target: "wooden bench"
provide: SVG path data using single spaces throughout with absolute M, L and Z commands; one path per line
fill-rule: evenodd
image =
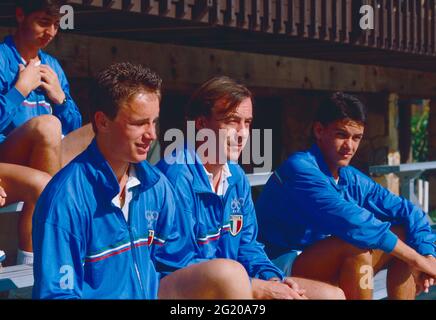
M 12 290 L 16 289 L 32 287 L 34 282 L 33 273 L 33 265 L 16 265 L 12 266 L 0 268 L 0 292 Z
M 22 211 L 22 210 L 24 203 L 25 202 L 18 202 L 9 205 L 5 207 L 1 207 L 0 210 L 0 214 L 5 213 L 9 213 L 18 212 Z

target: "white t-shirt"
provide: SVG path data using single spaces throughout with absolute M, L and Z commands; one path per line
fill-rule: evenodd
M 215 190 L 213 182 L 213 174 L 208 172 L 204 165 L 203 167 L 208 177 L 209 182 L 211 187 L 211 190 L 217 194 L 219 196 L 225 195 L 229 185 L 227 179 L 232 176 L 229 169 L 228 165 L 227 163 L 223 166 L 221 175 L 220 180 L 218 183 L 218 188 L 215 192 Z
M 128 177 L 125 188 L 125 199 L 123 207 L 121 208 L 121 205 L 119 195 L 117 195 L 112 199 L 112 203 L 116 206 L 121 209 L 125 217 L 126 221 L 128 221 L 129 211 L 129 205 L 132 199 L 133 195 L 133 193 L 131 189 L 132 188 L 140 184 L 140 182 L 138 178 L 137 177 L 135 168 L 131 165 L 129 168 Z

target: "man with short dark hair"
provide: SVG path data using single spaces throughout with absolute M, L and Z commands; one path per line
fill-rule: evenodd
M 221 261 L 206 263 L 190 270 L 201 276 L 196 283 L 189 284 L 194 290 L 190 295 L 177 295 L 183 289 L 168 283 L 159 285 L 160 276 L 156 271 L 150 255 L 153 246 L 164 247 L 171 230 L 176 209 L 176 203 L 170 184 L 160 171 L 152 167 L 146 160 L 151 144 L 156 138 L 156 125 L 159 114 L 161 94 L 161 80 L 158 75 L 146 68 L 128 63 L 117 63 L 100 72 L 94 91 L 94 100 L 91 109 L 92 121 L 96 136 L 88 148 L 71 162 L 54 177 L 41 195 L 35 210 L 33 236 L 35 254 L 34 273 L 35 282 L 33 292 L 34 298 L 136 299 L 171 298 L 250 298 L 248 277 L 236 265 Z M 204 282 L 213 283 L 212 289 L 206 292 L 194 289 Z M 177 276 L 172 279 L 177 283 Z
M 286 277 L 269 259 L 263 249 L 263 245 L 257 241 L 257 231 L 258 227 L 249 182 L 242 168 L 236 163 L 248 139 L 250 127 L 253 117 L 252 94 L 245 86 L 225 76 L 212 78 L 204 83 L 193 94 L 187 107 L 187 119 L 193 121 L 199 136 L 209 133 L 207 141 L 187 141 L 186 146 L 180 148 L 160 161 L 157 166 L 168 178 L 174 187 L 178 198 L 178 205 L 180 209 L 175 218 L 175 231 L 165 247 L 155 247 L 153 255 L 157 262 L 157 270 L 170 273 L 160 283 L 169 282 L 175 275 L 184 280 L 181 284 L 196 283 L 198 274 L 189 271 L 194 267 L 219 258 L 229 259 L 242 265 L 251 279 L 253 297 L 259 299 L 343 299 L 343 292 L 338 288 L 325 283 L 308 279 Z M 187 286 L 184 291 L 189 292 L 193 287 Z
M 69 161 L 82 150 L 83 144 L 89 144 L 93 132 L 86 126 L 76 131 L 73 137 L 61 141 L 62 135 L 66 135 L 81 126 L 81 115 L 69 92 L 69 85 L 61 66 L 55 58 L 42 51 L 54 38 L 58 32 L 60 17 L 60 7 L 63 2 L 56 0 L 17 1 L 16 10 L 17 30 L 13 36 L 7 36 L 0 46 L 0 162 L 10 163 L 6 172 L 0 168 L 0 175 L 8 187 L 8 201 L 25 201 L 18 225 L 19 245 L 17 264 L 30 264 L 33 260 L 31 236 L 31 222 L 34 206 L 42 183 L 33 178 L 41 176 L 45 182 L 61 168 L 63 162 Z M 33 168 L 34 175 L 24 174 L 23 166 Z M 29 185 L 36 191 L 24 195 L 22 190 L 27 190 Z
M 18 1 L 16 9 L 17 29 L 13 36 L 7 36 L 0 46 L 0 104 L 0 161 L 24 165 L 46 172 L 53 176 L 61 167 L 61 135 L 66 135 L 81 126 L 81 115 L 69 92 L 69 85 L 61 66 L 55 58 L 42 51 L 55 37 L 59 28 L 61 1 L 51 0 L 39 0 L 35 1 Z
M 363 137 L 366 120 L 365 106 L 356 98 L 345 93 L 335 93 L 320 104 L 312 129 L 315 142 L 309 151 L 294 153 L 275 171 L 265 186 L 256 204 L 260 228 L 259 235 L 273 261 L 288 274 L 316 279 L 338 285 L 349 299 L 372 299 L 373 275 L 384 267 L 388 268 L 387 286 L 389 298 L 410 299 L 415 298 L 415 286 L 423 287 L 426 292 L 433 283 L 436 275 L 435 246 L 435 237 L 422 210 L 408 201 L 393 194 L 356 169 L 349 165 Z
M 161 79 L 147 69 L 129 64 L 120 64 L 112 66 L 101 73 L 95 90 L 96 98 L 91 108 L 96 137 L 87 149 L 71 162 L 52 179 L 39 199 L 34 215 L 33 239 L 35 256 L 34 271 L 35 282 L 33 294 L 35 298 L 126 298 L 156 298 L 159 278 L 149 257 L 149 247 L 153 243 L 164 244 L 168 220 L 172 214 L 174 203 L 171 197 L 163 198 L 161 194 L 167 194 L 169 186 L 145 160 L 152 141 L 156 138 L 155 124 L 159 111 L 160 87 Z M 152 212 L 155 219 L 146 220 L 145 212 Z

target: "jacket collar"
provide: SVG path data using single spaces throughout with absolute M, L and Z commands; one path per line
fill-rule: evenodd
M 182 160 L 184 164 L 186 164 L 189 170 L 193 176 L 193 188 L 195 192 L 200 193 L 214 193 L 211 189 L 209 180 L 206 171 L 202 162 L 195 150 L 185 144 L 182 154 L 177 155 L 177 161 Z M 237 164 L 233 162 L 229 161 L 227 162 L 230 172 L 231 176 L 227 177 L 228 186 L 228 190 L 233 185 L 237 184 L 243 177 L 238 169 Z
M 310 154 L 312 154 L 316 161 L 318 166 L 323 173 L 327 176 L 335 188 L 339 189 L 348 184 L 347 183 L 347 182 L 345 174 L 345 169 L 344 171 L 342 167 L 338 169 L 339 181 L 337 184 L 332 174 L 326 163 L 323 155 L 320 149 L 316 143 L 312 145 L 312 146 L 309 150 Z
M 95 176 L 98 187 L 102 190 L 104 197 L 111 201 L 120 191 L 119 184 L 115 175 L 111 167 L 99 149 L 95 137 L 84 153 L 84 157 L 82 159 L 90 164 L 96 171 Z M 154 186 L 159 181 L 160 177 L 154 170 L 150 164 L 146 161 L 143 161 L 139 163 L 130 164 L 134 166 L 137 178 L 141 182 L 136 188 L 141 191 L 144 191 Z
M 16 47 L 14 40 L 12 35 L 9 35 L 4 38 L 4 42 L 10 49 L 13 52 L 14 56 L 19 64 L 22 64 L 23 62 L 22 58 Z M 40 48 L 38 51 L 38 56 L 40 59 L 42 64 L 46 64 L 45 57 L 42 50 Z

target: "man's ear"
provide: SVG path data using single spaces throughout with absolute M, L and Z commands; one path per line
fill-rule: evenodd
M 17 7 L 15 11 L 16 19 L 18 24 L 20 24 L 24 21 L 25 17 L 25 15 L 23 9 L 21 7 Z
M 322 139 L 321 138 L 324 132 L 324 127 L 321 123 L 317 121 L 318 122 L 314 122 L 313 127 L 313 134 L 316 140 Z
M 96 128 L 98 132 L 103 132 L 108 130 L 109 126 L 109 118 L 101 111 L 97 111 L 94 115 L 94 120 Z

